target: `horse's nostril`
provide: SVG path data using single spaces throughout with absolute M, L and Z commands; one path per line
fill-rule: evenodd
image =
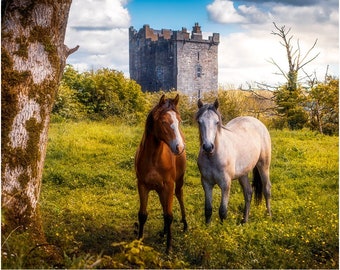
M 185 146 L 180 144 L 177 144 L 176 147 L 176 152 L 177 154 L 181 154 L 183 152 L 185 148 Z
M 178 154 L 180 151 L 180 147 L 178 143 L 176 146 L 176 150 Z

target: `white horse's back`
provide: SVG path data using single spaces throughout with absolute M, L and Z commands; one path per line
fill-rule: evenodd
M 259 120 L 253 117 L 247 116 L 238 117 L 228 122 L 224 129 L 230 134 L 225 134 L 226 137 L 229 137 L 229 140 L 233 139 L 233 147 L 237 149 L 236 152 L 239 153 L 239 157 L 242 161 L 242 156 L 244 156 L 245 152 L 252 153 L 255 157 L 258 150 L 259 154 L 259 160 L 262 161 L 266 160 L 267 165 L 270 166 L 271 154 L 271 140 L 270 135 L 265 125 Z M 245 149 L 242 151 L 239 149 Z M 225 139 L 228 140 L 228 138 Z

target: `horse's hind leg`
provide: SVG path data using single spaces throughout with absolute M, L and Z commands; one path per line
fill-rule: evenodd
M 182 216 L 182 221 L 184 225 L 184 226 L 183 230 L 186 231 L 188 226 L 187 225 L 185 209 L 184 205 L 183 194 L 183 176 L 176 184 L 175 193 L 177 198 L 180 205 L 181 212 Z
M 140 208 L 138 214 L 139 225 L 138 232 L 138 239 L 141 239 L 143 236 L 143 232 L 145 223 L 147 219 L 148 214 L 147 213 L 147 209 L 148 195 L 149 191 L 144 185 L 140 184 L 138 185 L 138 189 L 140 200 Z
M 263 192 L 266 202 L 266 206 L 269 216 L 271 216 L 270 197 L 271 199 L 271 185 L 269 173 L 269 165 L 265 166 L 257 166 L 259 172 L 261 177 L 262 182 Z
M 244 198 L 245 201 L 244 214 L 243 218 L 242 223 L 246 223 L 247 222 L 249 217 L 250 207 L 252 196 L 252 189 L 251 185 L 249 181 L 248 175 L 246 175 L 239 178 L 239 182 L 243 190 Z

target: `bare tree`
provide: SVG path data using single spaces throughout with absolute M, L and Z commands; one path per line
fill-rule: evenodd
M 298 72 L 318 57 L 319 53 L 311 57 L 310 54 L 315 47 L 317 42 L 317 38 L 309 50 L 303 55 L 301 51 L 299 40 L 297 42 L 297 46 L 296 50 L 292 44 L 293 35 L 290 35 L 291 28 L 287 29 L 285 26 L 279 27 L 274 23 L 275 31 L 271 31 L 273 35 L 279 36 L 281 40 L 280 44 L 285 48 L 287 56 L 288 66 L 288 72 L 286 72 L 272 59 L 269 61 L 279 69 L 281 75 L 285 77 L 287 83 L 276 90 L 274 95 L 278 113 L 285 118 L 290 129 L 299 129 L 303 127 L 309 119 L 306 112 L 303 108 L 304 96 L 301 88 L 298 82 Z
M 47 137 L 51 111 L 62 74 L 68 55 L 79 48 L 69 49 L 64 44 L 65 33 L 69 11 L 72 0 L 47 1 L 43 0 L 2 0 L 1 35 L 2 46 L 1 65 L 2 72 L 1 85 L 1 140 L 2 154 L 1 158 L 2 196 L 2 235 L 7 236 L 14 230 L 24 230 L 30 234 L 34 244 L 42 245 L 46 243 L 38 207 L 42 178 L 42 172 L 46 153 Z
M 293 91 L 297 90 L 298 78 L 298 72 L 303 69 L 303 67 L 314 60 L 318 57 L 320 53 L 318 53 L 312 57 L 309 58 L 310 53 L 315 47 L 317 43 L 317 38 L 314 42 L 310 49 L 303 56 L 302 54 L 299 42 L 297 39 L 297 48 L 295 49 L 291 43 L 294 35 L 290 35 L 291 27 L 287 30 L 285 26 L 279 27 L 274 21 L 273 23 L 276 31 L 272 31 L 272 34 L 280 37 L 282 40 L 280 43 L 286 50 L 288 65 L 289 69 L 287 73 L 278 65 L 276 61 L 271 58 L 270 62 L 276 66 L 287 81 L 287 86 L 288 90 Z

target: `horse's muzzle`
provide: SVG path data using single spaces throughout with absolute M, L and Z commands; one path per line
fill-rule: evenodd
M 203 150 L 208 154 L 212 154 L 214 150 L 214 144 L 210 143 L 204 143 L 202 146 Z
M 181 155 L 185 150 L 185 144 L 181 145 L 177 144 L 176 147 L 176 151 L 174 151 L 174 154 L 177 155 Z
M 185 144 L 176 140 L 174 140 L 170 142 L 169 146 L 172 152 L 176 155 L 180 155 L 184 152 L 185 148 Z

